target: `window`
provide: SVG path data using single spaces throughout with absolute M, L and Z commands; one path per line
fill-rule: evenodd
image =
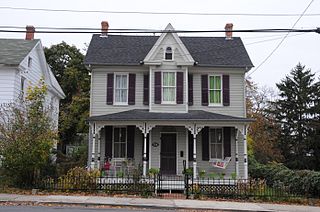
M 210 147 L 210 158 L 217 158 L 222 159 L 223 157 L 223 135 L 222 128 L 214 128 L 210 129 L 209 141 Z
M 32 58 L 30 57 L 28 57 L 28 68 L 31 68 L 32 64 Z
M 120 104 L 127 105 L 128 103 L 128 74 L 116 74 L 115 77 L 115 99 L 115 104 Z
M 222 79 L 221 75 L 212 75 L 214 76 L 209 76 L 209 105 L 221 105 L 222 103 Z
M 167 47 L 165 53 L 165 60 L 173 60 L 173 52 L 171 47 Z
M 176 73 L 174 72 L 163 72 L 162 75 L 162 103 L 175 103 L 176 101 Z
M 123 127 L 115 127 L 114 130 L 114 148 L 113 157 L 116 158 L 126 158 L 126 152 L 127 146 L 126 148 L 127 142 L 127 128 Z

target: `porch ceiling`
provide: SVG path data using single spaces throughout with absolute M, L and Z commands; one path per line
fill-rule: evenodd
M 229 122 L 252 122 L 253 119 L 244 118 L 225 115 L 214 113 L 209 112 L 201 110 L 191 110 L 187 113 L 171 113 L 149 112 L 148 110 L 138 109 L 133 109 L 135 110 L 130 110 L 117 113 L 110 114 L 97 116 L 92 116 L 88 118 L 88 122 L 95 121 L 206 121 Z

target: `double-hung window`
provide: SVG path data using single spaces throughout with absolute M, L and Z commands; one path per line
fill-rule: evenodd
M 222 159 L 223 157 L 223 132 L 222 128 L 211 128 L 210 131 L 209 142 L 210 140 L 210 158 L 215 159 Z
M 213 75 L 209 76 L 209 105 L 215 105 L 219 106 L 222 105 L 222 79 L 221 75 Z
M 127 152 L 126 153 L 127 145 L 127 128 L 125 127 L 115 127 L 114 130 L 114 144 L 113 142 L 114 148 L 113 157 L 116 158 L 126 158 Z
M 122 105 L 127 105 L 128 103 L 128 74 L 115 74 L 115 83 L 114 81 L 115 86 L 115 90 L 114 94 L 115 104 Z
M 176 73 L 174 72 L 162 72 L 162 103 L 176 103 Z
M 173 52 L 171 47 L 167 47 L 165 51 L 165 60 L 173 60 Z

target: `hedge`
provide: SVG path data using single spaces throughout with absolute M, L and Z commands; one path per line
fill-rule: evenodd
M 313 197 L 320 198 L 320 172 L 309 170 L 292 170 L 288 168 L 282 164 L 276 163 L 270 163 L 265 165 L 257 162 L 253 159 L 251 159 L 249 168 L 250 178 L 256 178 L 265 179 L 268 185 L 271 186 L 283 185 L 284 186 L 289 187 L 292 192 L 303 195 L 309 197 Z

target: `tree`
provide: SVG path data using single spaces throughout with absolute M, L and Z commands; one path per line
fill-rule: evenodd
M 295 169 L 319 169 L 320 167 L 315 167 L 312 162 L 315 154 L 315 144 L 314 140 L 315 128 L 314 121 L 317 116 L 315 109 L 316 97 L 319 91 L 319 87 L 315 81 L 314 74 L 312 74 L 310 69 L 305 69 L 305 67 L 299 63 L 296 67 L 291 70 L 290 75 L 286 76 L 280 83 L 276 84 L 280 92 L 280 97 L 274 104 L 275 107 L 273 113 L 281 128 L 281 132 L 279 138 L 279 147 L 285 159 L 285 164 L 289 167 Z
M 65 146 L 70 143 L 74 143 L 78 140 L 77 133 L 88 133 L 88 127 L 86 123 L 86 120 L 89 115 L 90 89 L 90 76 L 88 71 L 83 64 L 84 57 L 80 50 L 63 42 L 56 45 L 53 45 L 49 48 L 45 48 L 45 53 L 47 61 L 54 73 L 58 81 L 66 95 L 65 99 L 61 101 L 59 120 L 59 131 L 61 142 L 58 147 L 61 151 L 65 152 Z
M 3 175 L 15 185 L 31 185 L 35 176 L 50 163 L 50 152 L 53 147 L 53 143 L 57 137 L 57 132 L 55 132 L 49 114 L 48 108 L 45 108 L 45 97 L 47 89 L 42 79 L 39 84 L 33 88 L 28 88 L 26 98 L 20 102 L 10 104 L 6 106 L 2 106 L 0 110 L 0 154 L 3 158 L 2 163 Z
M 247 116 L 255 120 L 255 121 L 250 124 L 248 130 L 248 146 L 249 148 L 248 153 L 254 157 L 257 162 L 264 164 L 271 161 L 280 162 L 283 160 L 281 153 L 277 146 L 277 139 L 279 135 L 279 130 L 274 118 L 269 112 L 269 111 L 272 106 L 270 103 L 275 97 L 274 93 L 272 89 L 267 87 L 259 88 L 252 82 L 248 79 L 246 89 L 247 96 L 246 100 L 247 106 Z

